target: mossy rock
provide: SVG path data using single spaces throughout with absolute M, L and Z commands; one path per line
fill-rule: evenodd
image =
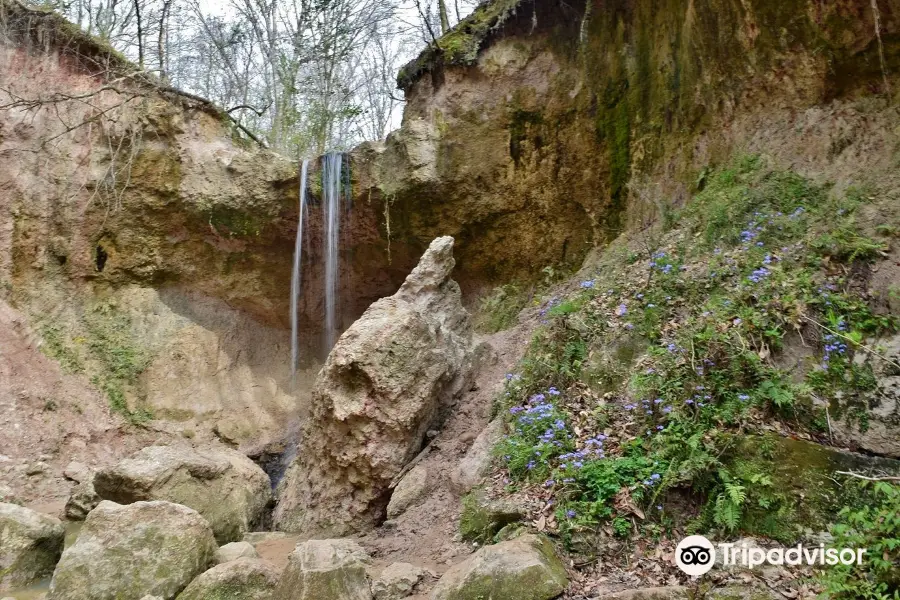
M 823 531 L 832 523 L 841 507 L 863 500 L 857 496 L 856 486 L 841 486 L 836 471 L 866 473 L 881 472 L 900 474 L 900 461 L 857 454 L 806 441 L 768 435 L 736 438 L 732 451 L 727 454 L 726 463 L 730 471 L 739 473 L 743 471 L 764 475 L 765 479 L 758 484 L 748 487 L 748 500 L 745 505 L 741 526 L 745 533 L 766 536 L 788 543 L 796 542 L 808 531 Z
M 205 572 L 192 581 L 190 585 L 178 596 L 176 600 L 269 600 L 277 585 L 280 573 L 270 564 L 260 560 L 248 558 L 242 558 L 237 560 L 221 564 Z
M 51 574 L 63 550 L 65 530 L 61 522 L 57 519 L 14 504 L 0 503 L 0 592 L 27 586 Z
M 75 543 L 65 550 L 51 580 L 48 600 L 91 600 L 102 598 L 133 600 L 146 595 L 158 596 L 166 600 L 171 600 L 213 562 L 216 546 L 211 527 L 196 511 L 184 506 L 167 502 L 138 502 L 125 507 L 105 500 L 91 511 Z
M 524 511 L 518 506 L 506 500 L 491 500 L 487 498 L 482 490 L 476 490 L 466 496 L 463 500 L 463 508 L 460 519 L 460 533 L 464 539 L 469 541 L 484 542 L 491 540 L 503 527 L 519 521 L 524 517 Z
M 557 556 L 551 543 L 545 538 L 531 534 L 527 534 L 510 541 L 484 547 L 466 560 L 447 571 L 438 583 L 432 594 L 432 600 L 483 600 L 489 598 L 493 600 L 549 600 L 556 597 L 564 591 L 568 582 L 565 567 Z

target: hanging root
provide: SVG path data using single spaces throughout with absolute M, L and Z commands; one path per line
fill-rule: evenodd
M 392 196 L 385 199 L 384 208 L 385 225 L 387 237 L 387 244 L 388 264 L 392 264 L 391 249 L 391 238 L 390 215 L 390 207 L 395 197 Z
M 887 72 L 882 39 L 880 29 L 880 13 L 877 4 L 877 0 L 871 0 L 871 4 L 873 13 L 874 28 L 878 46 L 880 64 L 885 92 L 890 100 L 890 86 L 888 81 Z

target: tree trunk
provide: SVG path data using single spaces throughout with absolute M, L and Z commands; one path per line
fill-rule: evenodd
M 168 14 L 172 0 L 164 0 L 161 11 L 159 23 L 158 50 L 159 69 L 160 77 L 163 82 L 168 82 L 168 79 L 165 67 L 166 37 L 166 33 Z
M 140 0 L 134 0 L 134 6 L 136 18 L 137 38 L 139 65 L 142 70 L 145 68 L 144 54 L 142 18 L 140 8 Z
M 447 33 L 450 29 L 447 5 L 445 0 L 438 0 L 439 9 L 441 26 L 441 31 L 442 35 Z

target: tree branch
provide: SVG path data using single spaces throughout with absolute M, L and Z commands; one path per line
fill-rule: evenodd
M 836 471 L 835 474 L 845 475 L 864 480 L 869 481 L 877 482 L 882 481 L 895 481 L 900 482 L 900 476 L 889 476 L 873 477 L 867 476 L 857 473 L 850 471 Z

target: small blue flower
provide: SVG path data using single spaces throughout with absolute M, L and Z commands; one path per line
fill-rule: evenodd
M 575 510 L 570 509 L 566 511 L 566 514 L 567 518 L 574 518 L 576 515 L 577 514 Z
M 582 281 L 580 285 L 582 289 L 589 289 L 594 287 L 594 281 L 592 280 L 588 280 L 586 281 Z

